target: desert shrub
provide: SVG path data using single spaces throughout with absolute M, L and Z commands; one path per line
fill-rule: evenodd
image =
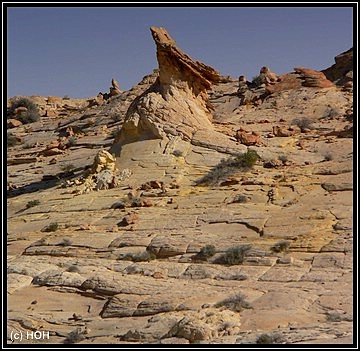
M 7 135 L 7 147 L 12 147 L 18 144 L 18 140 L 17 139 L 13 134 L 9 133 Z
M 207 258 L 214 256 L 216 252 L 216 249 L 214 245 L 210 245 L 208 244 L 201 248 L 200 252 L 197 254 L 202 257 Z
M 79 328 L 69 333 L 64 341 L 64 344 L 74 344 L 79 342 L 85 339 L 85 338 L 84 334 L 86 333 Z
M 8 111 L 8 115 L 10 115 L 11 116 L 18 107 L 25 107 L 27 110 L 16 116 L 14 116 L 14 118 L 20 121 L 24 124 L 26 124 L 34 122 L 39 120 L 40 116 L 38 110 L 37 105 L 30 100 L 26 98 L 17 98 L 11 105 Z
M 221 180 L 225 179 L 240 169 L 241 170 L 248 170 L 252 168 L 260 157 L 254 150 L 249 150 L 245 153 L 240 155 L 231 156 L 229 159 L 224 159 L 220 161 L 217 165 L 210 170 L 208 174 L 207 174 L 197 181 L 197 185 L 204 184 L 212 185 L 217 184 L 221 182 Z
M 248 199 L 245 195 L 239 194 L 237 194 L 231 202 L 234 203 L 245 203 L 249 200 Z
M 143 251 L 145 252 L 137 253 L 128 253 L 124 255 L 120 255 L 118 258 L 118 260 L 128 260 L 136 262 L 141 262 L 148 261 L 152 260 L 156 258 L 156 256 L 154 253 L 147 251 Z
M 26 209 L 36 206 L 40 204 L 40 201 L 36 199 L 37 200 L 32 200 L 27 203 L 26 205 Z
M 69 95 L 64 95 L 63 100 L 70 100 L 70 99 Z
M 30 149 L 34 147 L 35 145 L 35 143 L 27 143 L 23 145 L 22 148 L 23 149 Z
M 61 165 L 60 169 L 62 170 L 60 171 L 67 173 L 71 173 L 75 168 L 76 167 L 72 164 L 68 164 L 70 163 L 62 165 Z
M 58 230 L 59 226 L 60 225 L 56 222 L 53 222 L 46 226 L 40 231 L 45 232 L 53 232 L 57 230 Z
M 133 207 L 142 207 L 143 205 L 143 201 L 138 197 L 132 199 L 130 204 L 132 208 Z
M 312 127 L 312 122 L 309 118 L 305 117 L 301 117 L 303 118 L 295 118 L 292 122 L 293 125 L 297 125 L 301 130 L 302 132 L 306 129 L 311 129 Z
M 242 167 L 242 168 L 251 169 L 255 165 L 259 158 L 259 156 L 255 150 L 248 150 L 247 152 L 241 155 L 235 157 L 234 162 L 235 166 Z
M 67 145 L 68 147 L 75 146 L 77 143 L 77 138 L 73 136 L 71 136 L 68 140 Z
M 120 200 L 118 201 L 113 204 L 112 203 L 111 209 L 124 209 L 126 206 L 126 201 L 122 200 Z
M 287 162 L 288 161 L 288 157 L 285 155 L 279 155 L 278 160 L 280 160 L 282 162 Z
M 251 248 L 252 246 L 249 244 L 245 244 L 247 245 L 243 245 L 232 247 L 225 251 L 225 253 L 218 259 L 219 263 L 230 265 L 237 265 L 243 263 L 244 259 L 245 259 L 246 255 Z
M 27 124 L 35 122 L 39 120 L 40 118 L 40 116 L 38 112 L 36 111 L 25 111 L 16 117 L 16 119 L 20 121 L 24 124 Z
M 250 303 L 246 300 L 246 296 L 242 293 L 238 293 L 223 300 L 214 305 L 216 306 L 214 307 L 223 307 L 227 309 L 231 310 L 235 312 L 240 312 L 244 309 L 248 309 L 252 308 Z
M 69 266 L 67 270 L 65 271 L 70 272 L 80 272 L 80 270 L 78 266 L 74 264 L 74 265 Z
M 261 75 L 256 75 L 258 76 L 254 76 L 252 79 L 252 82 L 251 82 L 254 87 L 258 87 L 263 84 L 263 77 L 262 79 Z
M 272 250 L 270 251 L 277 252 L 275 253 L 286 251 L 288 250 L 290 246 L 290 242 L 286 240 L 281 240 L 273 245 L 270 249 Z
M 275 344 L 282 343 L 283 341 L 283 339 L 281 335 L 277 334 L 271 334 L 273 333 L 267 334 L 266 333 L 258 336 L 256 340 L 256 344 Z
M 65 238 L 57 245 L 62 246 L 68 246 L 72 245 L 72 240 L 68 238 Z
M 327 152 L 324 156 L 324 160 L 326 161 L 330 161 L 333 160 L 333 155 L 331 153 Z

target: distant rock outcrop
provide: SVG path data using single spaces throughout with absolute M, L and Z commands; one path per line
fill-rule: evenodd
M 267 84 L 266 89 L 267 95 L 282 91 L 289 90 L 298 89 L 302 87 L 325 88 L 329 88 L 335 86 L 332 82 L 326 78 L 326 76 L 323 72 L 314 70 L 308 68 L 296 67 L 293 72 L 285 74 L 279 77 L 277 82 L 274 84 Z
M 353 66 L 353 48 L 352 48 L 340 54 L 335 57 L 335 64 L 328 68 L 322 71 L 328 79 L 338 85 L 342 85 L 351 80 L 352 82 Z
M 328 88 L 333 86 L 333 83 L 327 79 L 324 73 L 312 69 L 299 67 L 298 68 L 294 68 L 294 71 L 299 74 L 300 74 L 300 78 L 302 81 L 302 86 L 309 87 L 324 88 Z

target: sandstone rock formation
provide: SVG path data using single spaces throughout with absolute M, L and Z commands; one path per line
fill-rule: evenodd
M 220 82 L 222 76 L 212 68 L 198 61 L 194 61 L 179 48 L 164 28 L 151 27 L 151 32 L 157 48 L 157 58 L 159 66 L 157 79 L 145 92 L 134 100 L 127 111 L 124 123 L 110 150 L 117 158 L 119 164 L 131 169 L 137 166 L 132 160 L 136 154 L 141 159 L 148 161 L 152 154 L 162 155 L 158 159 L 164 166 L 173 167 L 177 161 L 171 155 L 184 156 L 191 151 L 193 146 L 206 146 L 218 151 L 226 153 L 238 153 L 247 150 L 244 146 L 238 145 L 228 137 L 216 131 L 212 123 L 212 110 L 207 91 L 215 83 Z M 138 149 L 139 142 L 142 142 L 142 150 Z
M 72 344 L 117 344 L 121 347 L 155 344 L 259 344 L 264 342 L 298 345 L 322 344 L 351 346 L 353 339 L 353 184 L 352 93 L 335 84 L 331 89 L 303 86 L 299 73 L 290 73 L 287 83 L 296 82 L 294 86 L 269 95 L 259 105 L 241 106 L 238 94 L 239 82 L 234 79 L 223 79 L 195 95 L 193 83 L 207 85 L 200 65 L 179 54 L 172 41 L 161 31 L 156 31 L 161 52 L 161 67 L 132 88 L 101 104 L 88 107 L 88 101 L 70 99 L 53 108 L 57 114 L 50 118 L 41 114 L 40 120 L 28 125 L 13 126 L 10 133 L 19 143 L 8 145 L 7 252 L 7 343 L 20 347 L 26 344 Z M 251 169 L 233 167 L 235 156 L 247 150 L 255 151 L 260 157 Z M 55 158 L 38 155 L 49 146 L 59 149 L 67 144 L 70 139 L 60 139 L 75 133 L 78 143 L 73 147 L 67 147 Z M 14 340 L 14 332 L 30 333 L 37 331 L 49 332 L 49 340 Z M 314 128 L 306 133 L 292 126 L 294 118 L 310 118 Z M 242 139 L 261 138 L 261 145 L 242 145 L 235 137 L 239 129 Z M 50 108 L 45 97 L 31 97 L 43 112 Z M 137 119 L 128 137 L 121 126 Z M 170 67 L 173 63 L 184 70 L 182 75 Z M 70 173 L 62 170 L 69 164 L 75 168 Z M 214 181 L 198 185 L 203 177 Z M 180 129 L 187 129 L 186 136 L 177 134 Z M 177 118 L 178 112 L 182 121 L 171 126 Z M 115 157 L 109 149 L 119 150 Z M 184 106 L 184 98 L 188 99 L 189 107 Z M 274 88 L 284 81 L 266 87 Z
M 162 138 L 168 134 L 175 136 L 179 135 L 186 140 L 191 140 L 195 132 L 200 129 L 212 129 L 210 105 L 208 99 L 206 90 L 214 83 L 219 81 L 220 74 L 210 67 L 193 60 L 179 49 L 164 28 L 151 27 L 151 32 L 157 48 L 157 57 L 159 65 L 159 76 L 157 81 L 141 96 L 130 106 L 118 142 L 121 143 L 132 138 L 135 140 L 153 138 Z
M 311 69 L 298 67 L 299 68 L 294 68 L 294 71 L 299 74 L 300 74 L 300 78 L 302 81 L 302 85 L 306 87 L 327 88 L 332 87 L 333 83 L 326 78 L 325 74 L 319 71 L 316 71 Z
M 112 79 L 111 83 L 112 85 L 112 87 L 110 87 L 110 96 L 115 96 L 121 94 L 122 90 L 121 92 L 119 84 L 117 81 L 118 80 Z
M 335 57 L 335 64 L 328 68 L 322 71 L 328 79 L 338 85 L 342 85 L 351 80 L 352 82 L 353 62 L 353 48 L 352 48 L 340 54 Z
M 259 79 L 263 84 L 268 85 L 274 84 L 277 82 L 278 78 L 278 76 L 267 67 L 265 66 L 260 69 Z

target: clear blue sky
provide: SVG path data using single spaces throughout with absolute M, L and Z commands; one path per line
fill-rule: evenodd
M 92 7 L 88 4 L 77 7 L 8 7 L 7 12 L 7 49 L 8 97 L 19 95 L 48 95 L 78 97 L 82 98 L 96 95 L 99 91 L 108 93 L 112 78 L 117 79 L 122 90 L 129 89 L 157 67 L 156 50 L 149 28 L 155 26 L 165 27 L 181 49 L 191 57 L 213 67 L 221 73 L 236 78 L 243 74 L 250 80 L 257 74 L 262 66 L 267 66 L 277 74 L 291 72 L 296 65 L 321 70 L 333 65 L 335 56 L 353 46 L 353 8 L 345 7 L 295 7 L 213 7 L 209 4 L 198 7 L 180 7 L 176 8 L 162 7 Z

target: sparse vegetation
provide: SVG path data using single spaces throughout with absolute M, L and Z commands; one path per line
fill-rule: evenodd
M 279 160 L 284 163 L 285 162 L 289 161 L 288 160 L 288 157 L 285 155 L 279 155 L 278 160 Z
M 246 255 L 251 248 L 252 246 L 249 244 L 244 244 L 246 245 L 241 245 L 229 248 L 218 260 L 219 262 L 217 263 L 220 263 L 228 265 L 235 265 L 242 264 L 246 256 Z
M 72 245 L 72 240 L 68 238 L 65 238 L 57 245 L 62 246 L 68 246 Z
M 244 203 L 248 202 L 248 200 L 247 196 L 241 194 L 237 194 L 231 202 L 234 203 Z
M 62 172 L 66 173 L 70 173 L 74 171 L 75 167 L 73 164 L 68 164 L 70 163 L 62 165 L 61 166 L 60 168 Z
M 59 224 L 57 222 L 53 222 L 46 226 L 40 231 L 45 232 L 54 232 L 59 229 Z
M 136 197 L 132 199 L 130 203 L 131 207 L 142 207 L 143 205 L 143 201 L 138 197 Z
M 235 312 L 240 312 L 245 309 L 250 309 L 252 308 L 251 304 L 247 301 L 246 300 L 246 296 L 242 293 L 238 293 L 223 300 L 214 305 L 216 306 L 214 307 L 223 307 L 227 309 L 231 310 Z
M 35 143 L 27 143 L 23 145 L 22 148 L 23 149 L 30 149 L 34 147 L 35 145 Z
M 273 333 L 268 334 L 264 333 L 264 334 L 259 335 L 256 340 L 256 344 L 278 344 L 283 342 L 283 339 L 281 335 L 277 334 L 271 334 Z
M 292 122 L 293 125 L 297 125 L 301 130 L 301 132 L 303 132 L 307 129 L 312 129 L 312 122 L 309 118 L 305 117 L 301 117 L 303 118 L 295 118 Z
M 17 98 L 12 104 L 8 111 L 8 117 L 11 117 L 16 119 L 20 121 L 24 124 L 26 124 L 38 121 L 40 118 L 37 105 L 30 100 L 26 98 Z M 15 111 L 18 107 L 23 107 L 27 109 L 14 116 L 13 115 Z
M 40 201 L 36 199 L 37 200 L 32 200 L 27 203 L 26 205 L 26 209 L 28 209 L 32 207 L 36 206 L 40 204 Z
M 324 156 L 324 161 L 332 161 L 333 159 L 333 155 L 331 153 L 327 152 Z
M 225 179 L 237 171 L 240 170 L 246 171 L 252 169 L 256 163 L 260 158 L 256 151 L 252 150 L 248 150 L 245 154 L 237 155 L 233 156 L 226 160 L 224 159 L 219 162 L 219 164 L 212 168 L 208 174 L 207 174 L 198 181 L 197 180 L 197 185 L 205 184 L 209 185 L 213 185 L 218 184 Z
M 17 139 L 13 134 L 9 133 L 7 135 L 7 147 L 12 147 L 18 144 L 18 140 Z
M 77 138 L 73 136 L 69 137 L 67 144 L 68 147 L 75 146 L 77 143 Z
M 236 156 L 235 159 L 235 165 L 242 168 L 249 169 L 253 168 L 256 163 L 260 157 L 259 156 L 255 150 L 248 150 L 247 152 L 239 156 Z
M 252 79 L 252 85 L 255 85 L 253 86 L 258 87 L 263 84 L 263 77 L 262 79 L 261 75 L 256 75 L 258 76 L 254 76 Z
M 196 259 L 201 260 L 206 260 L 211 257 L 215 255 L 216 251 L 216 249 L 214 245 L 205 245 L 205 246 L 201 248 L 199 252 L 192 258 Z
M 84 334 L 86 333 L 79 328 L 77 328 L 77 329 L 69 333 L 64 341 L 64 344 L 74 344 L 81 341 L 85 339 L 85 338 Z
M 276 243 L 270 248 L 271 250 L 272 251 L 277 253 L 286 251 L 288 250 L 290 246 L 290 242 L 286 240 L 282 240 Z
M 141 262 L 154 260 L 156 257 L 157 256 L 153 253 L 148 251 L 143 251 L 145 252 L 137 253 L 131 253 L 123 254 L 118 257 L 118 260 L 128 260 L 136 262 Z
M 214 245 L 210 245 L 208 244 L 201 248 L 200 252 L 198 253 L 203 257 L 208 258 L 214 256 L 216 252 L 216 249 Z
M 80 272 L 80 270 L 78 266 L 74 264 L 74 265 L 69 266 L 67 270 L 65 271 L 69 272 L 73 272 L 75 273 Z

